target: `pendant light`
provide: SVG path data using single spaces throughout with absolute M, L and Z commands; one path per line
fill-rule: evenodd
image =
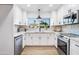
M 38 15 L 37 19 L 42 19 L 40 15 L 40 9 L 38 9 Z

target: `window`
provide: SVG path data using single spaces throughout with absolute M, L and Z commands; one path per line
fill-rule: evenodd
M 34 28 L 49 28 L 50 26 L 50 18 L 42 18 L 41 20 L 34 18 L 28 18 L 28 21 L 29 27 Z

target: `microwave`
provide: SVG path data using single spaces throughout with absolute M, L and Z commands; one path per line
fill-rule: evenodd
M 72 22 L 73 23 L 79 23 L 79 10 L 77 10 L 73 12 L 71 16 Z
M 78 10 L 71 12 L 71 14 L 70 15 L 66 15 L 63 20 L 63 23 L 66 24 L 78 24 L 79 22 L 79 10 Z

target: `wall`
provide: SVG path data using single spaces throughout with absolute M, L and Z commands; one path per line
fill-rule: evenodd
M 0 5 L 0 54 L 3 55 L 7 55 L 5 54 L 9 55 L 14 54 L 14 44 L 13 31 L 13 8 L 12 10 L 13 6 L 14 5 Z
M 31 17 L 37 18 L 38 17 L 38 13 L 36 12 L 27 12 L 27 16 L 28 18 Z M 40 16 L 43 17 L 50 17 L 51 13 L 49 12 L 45 12 L 43 13 L 44 12 L 40 13 Z
M 77 10 L 79 10 L 79 5 L 75 4 L 76 5 L 72 4 L 68 5 L 67 3 L 67 5 L 63 5 L 58 11 L 58 20 L 63 20 L 63 16 L 67 14 L 69 9 L 72 9 L 72 11 Z M 63 26 L 63 32 L 72 33 L 79 34 L 79 24 L 75 25 L 71 25 Z

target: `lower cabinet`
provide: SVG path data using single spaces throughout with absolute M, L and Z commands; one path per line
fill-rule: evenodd
M 58 37 L 55 33 L 54 38 L 54 44 L 57 49 L 57 37 Z
M 79 55 L 79 42 L 77 42 L 73 40 L 71 40 L 70 43 L 70 55 Z
M 24 33 L 25 34 L 21 34 L 23 35 L 22 38 L 23 38 L 22 41 L 22 48 L 24 48 L 26 44 L 26 34 Z
M 22 49 L 22 39 L 23 41 L 22 35 L 18 35 L 20 36 L 14 37 L 15 41 L 14 46 L 14 55 L 17 55 L 21 53 Z
M 54 45 L 54 41 L 53 37 L 55 37 L 51 34 L 53 33 L 27 33 L 26 36 L 26 45 L 33 45 L 31 46 L 36 45 L 34 46 L 39 45 L 37 46 L 41 45 L 39 46 L 43 45 L 41 46 L 45 45 L 43 46 L 47 45 L 45 46 L 50 45 L 52 45 L 50 46 Z

